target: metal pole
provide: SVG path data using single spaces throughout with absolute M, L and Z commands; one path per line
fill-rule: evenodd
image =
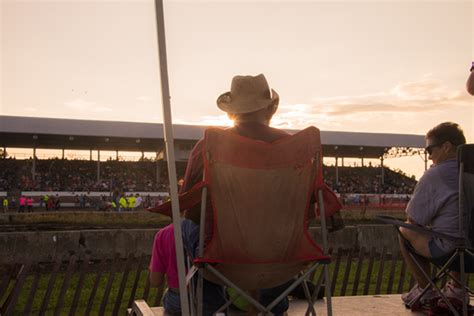
M 98 153 L 97 166 L 97 182 L 100 182 L 100 149 L 98 149 Z
M 33 154 L 32 167 L 31 171 L 32 175 L 32 179 L 35 180 L 36 170 L 36 147 L 34 147 L 33 150 Z
M 384 159 L 382 155 L 381 160 L 381 183 L 383 186 L 384 182 L 385 173 L 384 168 Z
M 326 219 L 325 208 L 322 189 L 318 189 L 318 202 L 320 213 L 321 227 L 321 231 L 323 246 L 323 251 L 324 255 L 328 255 L 328 247 L 327 230 Z M 326 263 L 323 268 L 324 274 L 324 280 L 326 298 L 327 314 L 329 316 L 333 316 L 332 309 L 332 292 L 328 266 Z M 316 158 L 316 163 L 318 167 L 318 172 L 323 172 L 319 166 L 322 166 L 320 153 L 318 151 Z
M 186 276 L 183 245 L 181 229 L 181 221 L 179 207 L 179 202 L 177 188 L 177 182 L 174 147 L 170 98 L 167 63 L 164 17 L 163 0 L 155 0 L 155 7 L 158 47 L 162 94 L 163 124 L 167 158 L 168 164 L 168 170 L 174 229 L 174 233 L 178 268 L 180 296 L 181 310 L 182 315 L 190 315 L 188 298 L 185 278 Z

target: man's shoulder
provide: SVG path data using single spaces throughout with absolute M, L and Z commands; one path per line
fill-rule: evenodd
M 457 175 L 457 163 L 456 159 L 451 159 L 438 164 L 433 166 L 427 170 L 426 171 L 420 179 L 420 182 L 434 179 L 435 178 L 439 178 L 440 176 L 441 175 L 446 174 L 450 174 Z

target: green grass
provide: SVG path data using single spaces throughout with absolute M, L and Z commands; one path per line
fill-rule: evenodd
M 96 279 L 96 273 L 88 273 L 85 277 L 80 297 L 76 311 L 76 315 L 85 315 L 90 296 Z M 37 290 L 32 305 L 31 314 L 35 315 L 39 313 L 47 290 L 50 274 L 45 274 L 41 276 Z M 109 272 L 105 272 L 101 277 L 93 303 L 91 311 L 91 315 L 98 315 L 100 310 L 109 276 Z M 52 291 L 47 309 L 45 310 L 47 315 L 53 315 L 58 302 L 59 294 L 64 278 L 64 273 L 59 273 Z M 14 314 L 22 314 L 27 303 L 34 276 L 30 275 L 26 280 L 17 302 Z M 122 278 L 123 273 L 116 273 L 109 296 L 105 311 L 106 316 L 112 314 Z M 70 284 L 65 295 L 61 315 L 67 315 L 70 311 L 78 282 L 79 275 L 74 275 L 71 280 Z M 123 315 L 127 307 L 136 275 L 136 270 L 129 273 L 124 293 L 120 305 L 119 315 Z M 143 298 L 144 291 L 148 276 L 148 270 L 143 270 L 140 275 L 139 283 L 135 295 L 135 299 Z M 154 305 L 157 292 L 157 288 L 150 288 L 147 301 L 150 305 Z
M 369 283 L 368 295 L 375 295 L 376 286 L 380 265 L 380 260 L 374 260 L 372 271 Z M 334 296 L 340 296 L 347 264 L 347 259 L 343 258 L 340 265 L 335 287 Z M 369 264 L 368 265 L 368 259 L 362 263 L 356 295 L 363 295 L 366 281 Z M 352 295 L 357 268 L 358 260 L 354 259 L 351 264 L 351 268 L 346 287 L 345 296 L 349 296 Z M 391 266 L 391 261 L 385 261 L 380 290 L 380 294 L 387 294 L 387 290 Z M 395 271 L 392 286 L 391 294 L 397 294 L 398 286 L 400 279 L 400 275 L 402 267 L 402 262 L 398 260 L 395 267 Z M 408 291 L 409 287 L 410 273 L 406 271 L 402 289 L 402 292 Z M 330 277 L 332 278 L 335 267 L 334 263 L 330 265 Z M 316 275 L 315 281 L 319 275 L 319 271 Z
M 97 274 L 94 270 L 86 274 L 77 309 L 75 315 L 85 315 L 88 303 L 94 284 Z M 32 303 L 31 315 L 39 314 L 41 307 L 48 285 L 50 277 L 50 273 L 43 273 L 40 278 L 39 285 Z M 98 315 L 100 310 L 109 276 L 109 271 L 102 274 L 92 306 L 91 315 Z M 53 315 L 58 301 L 59 293 L 63 283 L 65 272 L 57 273 L 57 277 L 45 315 Z M 78 282 L 79 274 L 75 273 L 71 280 L 65 296 L 61 315 L 67 315 L 70 311 Z M 108 315 L 112 314 L 122 278 L 123 272 L 115 274 L 114 279 L 106 307 L 105 314 Z M 27 303 L 34 276 L 30 275 L 26 280 L 15 308 L 15 314 L 22 314 Z M 136 269 L 132 265 L 132 270 L 127 277 L 127 281 L 124 293 L 120 303 L 120 309 L 119 314 L 123 315 L 128 304 L 136 274 Z M 340 296 L 347 263 L 347 258 L 343 257 L 341 261 L 335 289 L 334 296 Z M 371 295 L 375 294 L 376 282 L 380 264 L 380 260 L 374 260 L 369 286 L 368 294 Z M 345 295 L 352 295 L 357 267 L 358 259 L 353 259 L 347 285 Z M 143 298 L 148 275 L 148 271 L 145 269 L 141 271 L 138 287 L 134 299 Z M 368 269 L 368 259 L 365 259 L 362 264 L 358 288 L 356 294 L 363 295 L 364 287 Z M 387 260 L 385 264 L 380 294 L 386 294 L 391 266 L 391 260 Z M 402 263 L 397 260 L 392 289 L 391 294 L 397 293 Z M 150 289 L 147 301 L 150 306 L 154 306 L 157 293 L 157 289 L 151 287 Z M 408 290 L 410 277 L 408 271 L 405 276 L 402 292 Z M 330 276 L 332 277 L 335 266 L 335 261 L 330 266 Z M 319 276 L 322 269 L 318 269 L 315 275 L 315 282 Z

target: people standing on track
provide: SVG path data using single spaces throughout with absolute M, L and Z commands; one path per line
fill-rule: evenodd
M 25 212 L 25 208 L 26 206 L 27 200 L 25 196 L 21 195 L 20 199 L 19 200 L 19 213 Z

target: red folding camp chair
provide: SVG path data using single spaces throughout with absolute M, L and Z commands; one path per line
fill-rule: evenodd
M 271 143 L 253 140 L 240 136 L 232 131 L 214 128 L 206 129 L 203 148 L 204 173 L 202 201 L 206 201 L 206 193 L 210 194 L 213 214 L 205 214 L 205 202 L 201 208 L 200 242 L 199 255 L 193 262 L 200 269 L 206 279 L 233 288 L 248 301 L 263 313 L 267 313 L 294 288 L 303 281 L 321 264 L 325 264 L 325 281 L 328 311 L 331 311 L 330 285 L 327 267 L 330 259 L 308 234 L 308 222 L 315 215 L 310 207 L 312 200 L 317 200 L 321 214 L 323 235 L 326 241 L 325 217 L 340 209 L 340 204 L 332 192 L 323 184 L 320 135 L 318 128 L 310 127 L 296 134 Z M 274 287 L 294 278 L 304 271 L 276 300 L 267 306 L 263 306 L 245 291 Z M 212 215 L 213 223 L 211 231 L 205 232 L 204 218 Z M 328 213 L 324 206 L 324 195 L 333 202 Z M 312 299 L 308 296 L 308 309 L 315 313 Z M 208 235 L 210 239 L 204 248 L 204 242 Z M 198 303 L 201 295 L 198 290 Z
M 202 155 L 204 164 L 203 181 L 179 197 L 181 210 L 190 208 L 201 200 L 201 214 L 199 254 L 193 262 L 194 269 L 190 269 L 188 280 L 199 270 L 197 295 L 195 312 L 200 316 L 202 297 L 202 276 L 210 281 L 233 288 L 250 303 L 263 313 L 267 314 L 298 285 L 303 284 L 308 302 L 307 313 L 316 314 L 313 306 L 316 295 L 310 296 L 305 281 L 320 264 L 324 264 L 324 283 L 327 300 L 328 315 L 332 314 L 330 281 L 327 267 L 331 259 L 313 240 L 308 231 L 309 220 L 320 215 L 324 249 L 327 250 L 326 218 L 341 210 L 341 205 L 334 193 L 325 186 L 322 176 L 322 156 L 319 130 L 313 126 L 294 135 L 269 143 L 243 137 L 230 130 L 214 128 L 206 129 Z M 293 283 L 268 306 L 263 306 L 246 291 L 275 287 L 294 279 Z M 149 210 L 170 215 L 169 206 L 163 205 Z M 209 193 L 213 212 L 206 213 L 206 202 Z M 232 302 L 228 301 L 220 310 L 224 310 Z M 212 227 L 205 224 L 210 216 Z M 311 207 L 315 201 L 317 207 Z

